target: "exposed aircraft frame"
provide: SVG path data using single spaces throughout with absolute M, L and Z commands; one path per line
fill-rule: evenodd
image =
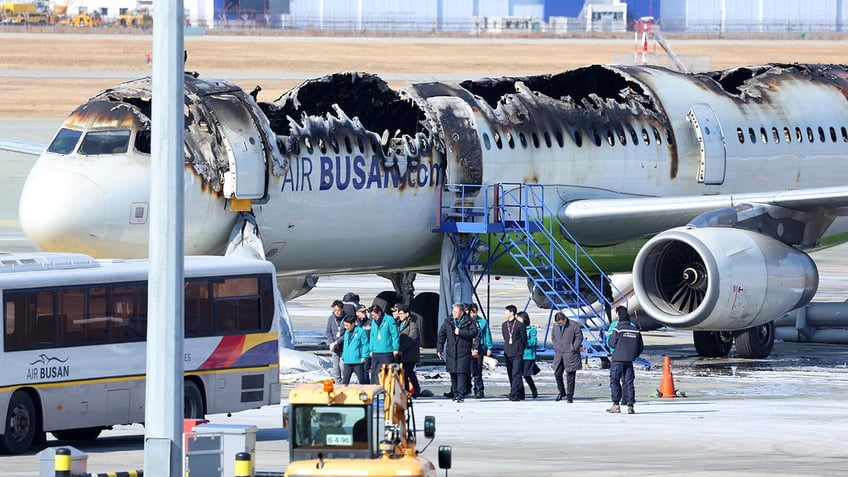
M 295 276 L 294 295 L 308 291 L 313 274 L 362 271 L 390 274 L 437 270 L 441 238 L 429 232 L 437 218 L 437 197 L 451 201 L 444 184 L 541 183 L 553 191 L 549 205 L 580 244 L 593 247 L 606 271 L 632 271 L 638 305 L 661 323 L 694 330 L 697 350 L 704 355 L 726 355 L 734 338 L 742 355 L 765 356 L 772 350 L 774 318 L 808 303 L 817 288 L 818 271 L 803 249 L 839 242 L 848 228 L 843 217 L 848 205 L 847 171 L 840 167 L 848 140 L 848 72 L 839 65 L 771 64 L 689 75 L 649 66 L 591 66 L 557 74 L 448 83 L 418 83 L 397 91 L 376 75 L 348 72 L 308 80 L 271 103 L 261 103 L 231 83 L 186 75 L 186 253 L 213 253 L 223 250 L 240 213 L 252 211 L 262 232 L 266 257 L 284 274 Z M 45 188 L 72 193 L 63 171 L 79 172 L 80 164 L 99 154 L 80 155 L 80 149 L 55 151 L 56 139 L 34 168 L 22 195 L 20 214 L 25 233 L 40 249 L 84 252 L 100 256 L 146 254 L 145 181 L 115 185 L 111 173 L 88 167 L 81 173 L 104 194 L 83 195 L 71 222 L 66 209 L 39 198 Z M 150 81 L 144 77 L 100 93 L 69 116 L 63 132 L 130 128 L 134 143 L 126 152 L 102 152 L 113 164 L 142 165 L 149 131 Z M 91 211 L 104 209 L 104 218 L 86 221 Z M 411 283 L 395 291 L 408 300 Z M 130 203 L 118 211 L 112 203 Z

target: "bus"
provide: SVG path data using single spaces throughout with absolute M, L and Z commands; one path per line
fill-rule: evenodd
M 143 423 L 145 415 L 146 342 L 149 262 L 145 260 L 96 260 L 84 254 L 34 253 L 0 255 L 0 295 L 4 303 L 2 320 L 5 331 L 0 350 L 0 414 L 6 418 L 0 429 L 0 451 L 15 454 L 46 441 L 47 431 L 60 440 L 95 440 L 102 430 L 121 424 Z M 184 260 L 185 337 L 184 344 L 184 417 L 199 419 L 206 414 L 234 412 L 280 402 L 278 334 L 285 309 L 277 289 L 274 265 L 262 260 L 215 256 L 190 256 Z

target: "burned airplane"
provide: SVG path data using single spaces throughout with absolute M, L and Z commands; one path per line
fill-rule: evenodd
M 220 254 L 244 214 L 253 214 L 261 232 L 267 260 L 272 260 L 293 297 L 309 291 L 316 274 L 374 272 L 393 277 L 397 294 L 409 296 L 414 272 L 438 272 L 443 237 L 432 231 L 440 216 L 439 203 L 482 200 L 477 196 L 452 197 L 451 183 L 478 186 L 502 183 L 544 184 L 547 208 L 607 272 L 631 272 L 639 306 L 662 325 L 693 330 L 696 347 L 701 355 L 726 356 L 735 339 L 740 356 L 767 357 L 774 341 L 773 319 L 810 302 L 818 285 L 817 267 L 804 250 L 845 240 L 848 172 L 840 166 L 848 154 L 848 71 L 839 65 L 769 64 L 700 74 L 685 74 L 650 66 L 592 66 L 550 75 L 482 79 L 457 83 L 427 82 L 396 90 L 376 75 L 348 72 L 308 80 L 269 104 L 228 82 L 185 75 L 185 253 Z M 20 221 L 27 238 L 41 250 L 82 252 L 100 257 L 140 257 L 148 252 L 151 79 L 142 78 L 99 93 L 72 113 L 32 169 L 21 196 Z M 423 294 L 410 298 L 433 330 L 437 299 Z M 518 273 L 505 264 L 497 273 Z

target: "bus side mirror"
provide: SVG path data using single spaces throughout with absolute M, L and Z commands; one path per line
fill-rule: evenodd
M 450 469 L 452 461 L 452 450 L 451 446 L 444 445 L 438 447 L 438 464 L 440 469 Z
M 433 439 L 435 435 L 435 416 L 425 416 L 424 425 L 424 434 L 425 438 L 429 439 Z
M 282 415 L 283 427 L 284 429 L 288 429 L 290 416 L 289 415 L 290 411 L 290 407 L 287 405 L 283 407 L 283 417 Z

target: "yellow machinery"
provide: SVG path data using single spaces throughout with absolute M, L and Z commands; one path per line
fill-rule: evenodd
M 322 383 L 298 385 L 289 394 L 289 404 L 284 411 L 284 424 L 289 430 L 290 463 L 286 471 L 286 477 L 317 476 L 337 476 L 346 475 L 436 477 L 436 467 L 416 450 L 416 430 L 411 395 L 404 389 L 401 365 L 383 365 L 379 379 L 381 384 L 335 386 L 331 378 Z M 439 468 L 449 469 L 451 465 L 451 451 L 449 446 L 440 446 L 439 451 Z M 424 421 L 424 437 L 432 441 L 435 434 L 435 417 L 427 416 Z
M 125 11 L 121 12 L 116 22 L 119 25 L 123 27 L 150 27 L 153 23 L 153 19 L 149 12 L 142 10 L 133 10 L 131 11 Z
M 95 27 L 103 25 L 102 18 L 99 12 L 95 11 L 91 13 L 85 12 L 81 12 L 77 15 L 73 17 L 69 20 L 70 25 L 77 27 Z

